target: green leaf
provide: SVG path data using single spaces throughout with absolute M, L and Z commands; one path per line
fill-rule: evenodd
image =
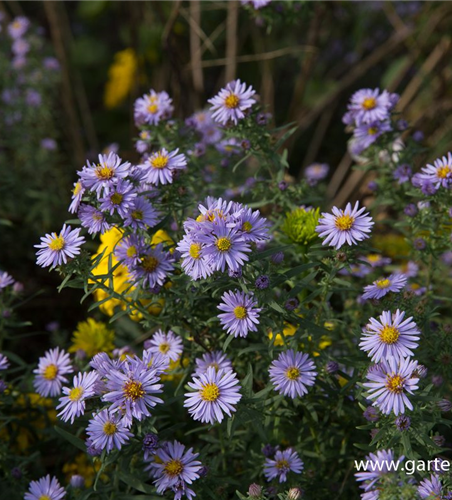
M 119 479 L 129 486 L 142 493 L 151 494 L 155 493 L 155 489 L 149 485 L 140 480 L 139 478 L 132 475 L 121 470 L 118 473 Z M 152 496 L 152 500 L 157 499 L 157 497 L 153 497 Z
M 86 447 L 85 442 L 81 439 L 61 428 L 57 426 L 54 427 L 54 428 L 56 432 L 64 438 L 74 446 L 84 452 L 86 452 Z

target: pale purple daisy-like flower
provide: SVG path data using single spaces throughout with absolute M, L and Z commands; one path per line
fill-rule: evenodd
M 134 199 L 131 207 L 125 218 L 124 223 L 125 226 L 129 226 L 133 229 L 146 229 L 146 227 L 152 227 L 156 225 L 158 221 L 158 213 L 151 203 L 142 196 L 139 196 Z
M 108 192 L 113 185 L 120 179 L 127 177 L 131 164 L 128 162 L 123 163 L 122 159 L 116 154 L 111 152 L 107 155 L 99 154 L 97 164 L 88 162 L 86 166 L 80 171 L 78 173 L 82 181 L 84 187 L 92 191 L 95 191 L 99 197 L 102 191 Z
M 322 245 L 329 245 L 333 247 L 337 250 L 345 244 L 352 245 L 369 238 L 371 229 L 374 223 L 368 213 L 363 213 L 366 209 L 366 207 L 359 208 L 359 202 L 356 202 L 354 208 L 348 202 L 344 211 L 334 206 L 332 210 L 333 214 L 323 213 L 316 230 L 321 238 L 324 238 Z
M 4 355 L 5 354 L 0 353 L 0 371 L 8 369 L 8 368 L 10 365 L 8 358 Z
M 56 478 L 49 475 L 43 477 L 37 481 L 31 481 L 29 487 L 29 491 L 25 493 L 24 500 L 60 500 L 66 496 L 66 491 L 60 484 Z
M 68 381 L 65 375 L 74 372 L 70 359 L 69 354 L 58 348 L 48 350 L 43 357 L 39 358 L 38 368 L 33 371 L 36 375 L 33 384 L 37 393 L 44 397 L 53 397 L 61 394 L 62 383 L 68 383 Z
M 101 450 L 106 450 L 107 454 L 115 448 L 119 450 L 125 442 L 129 440 L 133 435 L 128 429 L 119 413 L 111 413 L 109 410 L 105 409 L 97 413 L 93 413 L 93 417 L 89 422 L 86 432 L 90 439 L 90 441 L 95 448 Z
M 212 105 L 211 110 L 213 119 L 218 122 L 225 124 L 231 121 L 235 124 L 246 116 L 245 115 L 244 111 L 249 110 L 256 101 L 253 97 L 256 92 L 250 85 L 247 89 L 246 83 L 241 83 L 239 79 L 228 83 L 225 88 L 220 91 L 218 95 L 207 101 Z
M 80 179 L 78 181 L 74 183 L 72 193 L 72 200 L 68 210 L 71 213 L 75 213 L 79 209 L 85 190 L 85 189 Z
M 21 38 L 26 32 L 30 26 L 30 22 L 29 19 L 23 16 L 19 16 L 14 18 L 12 22 L 8 25 L 7 30 L 12 39 L 16 39 Z
M 36 252 L 37 258 L 37 264 L 43 267 L 55 267 L 67 263 L 68 259 L 80 254 L 80 246 L 85 242 L 85 238 L 79 235 L 80 233 L 80 228 L 72 230 L 71 227 L 64 224 L 61 231 L 57 236 L 57 233 L 47 234 L 43 237 L 41 237 L 41 243 L 34 247 L 40 249 Z
M 363 351 L 367 352 L 372 361 L 377 363 L 390 357 L 394 357 L 398 361 L 414 355 L 412 349 L 417 348 L 419 339 L 420 332 L 412 317 L 405 319 L 405 312 L 401 311 L 397 309 L 394 315 L 389 311 L 383 311 L 378 320 L 370 317 L 369 322 L 364 329 L 361 339 L 360 346 Z
M 98 233 L 103 234 L 111 228 L 111 225 L 107 221 L 104 213 L 92 206 L 86 204 L 82 204 L 79 209 L 77 215 L 80 220 L 82 226 L 87 229 L 89 234 L 96 234 Z
M 303 173 L 304 177 L 307 181 L 309 185 L 313 186 L 317 184 L 321 180 L 325 179 L 329 172 L 330 168 L 328 164 L 322 163 L 315 163 L 306 167 Z
M 136 283 L 141 281 L 143 287 L 153 288 L 158 285 L 163 285 L 165 280 L 168 275 L 174 268 L 173 263 L 173 259 L 170 254 L 163 249 L 163 244 L 160 243 L 154 247 L 148 247 L 140 256 L 140 262 L 134 267 L 132 269 L 130 273 L 132 280 Z
M 262 8 L 270 4 L 271 2 L 271 0 L 241 0 L 241 4 L 244 5 L 252 5 L 255 10 L 261 9 Z
M 176 248 L 181 254 L 181 264 L 183 271 L 194 280 L 200 279 L 201 277 L 205 279 L 213 273 L 213 270 L 209 263 L 209 261 L 204 254 L 203 249 L 203 244 L 197 241 L 192 234 L 186 234 L 178 244 Z
M 98 379 L 98 374 L 93 371 L 91 372 L 79 373 L 73 377 L 73 388 L 64 387 L 63 392 L 64 396 L 59 399 L 60 403 L 56 408 L 57 410 L 62 409 L 58 415 L 63 421 L 67 421 L 70 419 L 72 424 L 76 417 L 84 414 L 86 404 L 85 400 L 90 397 L 95 395 L 95 386 Z
M 387 449 L 389 450 L 379 450 L 375 453 L 370 453 L 364 462 L 366 470 L 362 472 L 355 473 L 356 480 L 359 482 L 364 482 L 361 487 L 367 492 L 371 491 L 379 479 L 392 471 L 393 464 L 401 462 L 404 458 L 403 456 L 395 460 L 394 454 L 393 450 Z
M 132 234 L 121 240 L 115 248 L 114 253 L 118 260 L 123 263 L 129 268 L 140 264 L 141 260 L 140 255 L 145 252 L 147 247 L 144 238 L 138 235 Z
M 389 121 L 381 121 L 383 122 L 362 123 L 355 129 L 350 148 L 351 154 L 358 155 L 368 148 L 384 133 L 392 130 L 392 128 Z
M 173 111 L 172 100 L 166 91 L 156 92 L 155 90 L 151 89 L 149 93 L 144 95 L 136 100 L 134 106 L 134 113 L 135 123 L 139 126 L 144 124 L 157 125 L 162 120 L 170 117 Z
M 376 89 L 362 89 L 356 92 L 352 95 L 348 109 L 352 114 L 355 121 L 358 126 L 362 123 L 368 123 L 384 121 L 389 117 L 389 112 L 393 105 L 390 98 L 390 94 L 385 90 L 380 93 L 380 91 L 377 87 Z
M 218 315 L 224 330 L 236 337 L 246 337 L 250 331 L 252 332 L 257 331 L 257 326 L 259 323 L 259 314 L 262 309 L 257 307 L 257 302 L 251 294 L 246 294 L 245 292 L 236 290 L 235 292 L 229 291 L 225 292 L 222 297 L 223 302 L 218 305 L 218 309 L 225 312 Z
M 181 170 L 187 168 L 187 161 L 184 154 L 178 154 L 179 149 L 170 152 L 163 148 L 162 149 L 152 154 L 144 163 L 138 166 L 144 171 L 144 180 L 149 183 L 157 186 L 162 185 L 171 184 L 173 181 L 173 174 L 175 170 Z
M 398 184 L 402 184 L 408 182 L 410 179 L 412 175 L 412 170 L 409 164 L 402 164 L 394 170 L 393 174 L 393 178 L 398 181 Z
M 368 254 L 362 258 L 369 263 L 372 268 L 384 267 L 385 266 L 390 264 L 391 263 L 391 259 L 383 256 L 379 254 Z
M 118 213 L 121 218 L 125 219 L 133 208 L 135 198 L 137 197 L 137 193 L 133 184 L 126 180 L 119 179 L 116 184 L 112 185 L 109 189 L 99 201 L 101 201 L 100 210 L 107 212 L 111 215 Z
M 150 141 L 151 136 L 149 132 L 145 130 L 144 130 L 140 132 L 139 137 L 135 145 L 136 151 L 142 154 L 145 153 L 148 149 L 150 145 L 149 141 Z
M 209 367 L 206 372 L 193 377 L 193 381 L 187 384 L 195 392 L 189 392 L 185 394 L 186 399 L 184 403 L 193 419 L 212 424 L 216 421 L 221 423 L 224 417 L 225 412 L 230 418 L 232 413 L 236 411 L 235 405 L 239 402 L 242 396 L 239 391 L 240 386 L 235 372 L 229 369 L 216 371 L 214 367 Z
M 163 443 L 156 453 L 158 460 L 154 460 L 147 466 L 145 470 L 150 470 L 151 475 L 155 478 L 154 482 L 156 486 L 157 492 L 161 494 L 170 488 L 175 494 L 174 500 L 179 500 L 185 494 L 190 500 L 197 495 L 187 486 L 191 484 L 200 477 L 199 473 L 202 466 L 201 462 L 197 460 L 199 453 L 193 453 L 192 447 L 186 450 L 184 445 L 176 441 Z
M 367 397 L 376 401 L 372 404 L 378 407 L 385 414 L 390 414 L 392 411 L 396 416 L 405 413 L 405 407 L 413 411 L 413 406 L 406 395 L 406 392 L 411 394 L 418 388 L 417 384 L 419 380 L 416 376 L 415 372 L 418 362 L 408 358 L 403 359 L 398 363 L 395 358 L 391 358 L 383 361 L 372 370 L 367 371 L 367 379 L 370 381 L 363 384 L 369 391 Z
M 183 350 L 183 346 L 182 339 L 170 330 L 166 333 L 161 330 L 159 330 L 152 335 L 146 345 L 147 350 L 154 354 L 159 354 L 170 359 L 172 361 L 178 360 Z
M 207 223 L 209 231 L 204 234 L 199 235 L 200 242 L 205 244 L 204 251 L 210 265 L 215 270 L 224 272 L 226 267 L 232 271 L 236 271 L 240 269 L 248 259 L 247 253 L 251 251 L 249 244 L 244 238 L 241 232 L 239 233 L 237 229 L 229 228 L 223 219 L 219 219 L 213 223 Z
M 110 407 L 110 411 L 124 414 L 125 423 L 130 426 L 134 418 L 140 421 L 145 417 L 151 416 L 150 410 L 158 403 L 164 403 L 156 394 L 162 393 L 162 384 L 159 383 L 160 377 L 156 370 L 148 366 L 138 359 L 134 361 L 128 357 L 126 361 L 119 370 L 113 370 L 107 374 L 107 393 L 103 395 L 102 400 L 112 403 Z
M 388 277 L 379 279 L 375 281 L 370 285 L 368 285 L 364 288 L 364 292 L 362 296 L 364 300 L 371 299 L 380 299 L 386 295 L 390 292 L 397 293 L 404 288 L 407 282 L 407 277 L 403 274 L 393 274 Z
M 276 391 L 286 396 L 290 396 L 292 399 L 302 396 L 308 392 L 307 388 L 314 385 L 317 374 L 314 363 L 307 354 L 293 351 L 292 348 L 278 355 L 278 359 L 273 361 L 269 369 L 270 379 Z
M 236 223 L 235 228 L 241 231 L 244 241 L 259 242 L 270 239 L 269 232 L 269 225 L 267 219 L 261 216 L 259 210 L 254 211 L 250 208 L 246 208 L 241 211 Z
M 422 168 L 422 173 L 418 174 L 423 180 L 431 182 L 436 188 L 442 187 L 449 188 L 452 186 L 452 154 L 450 151 L 447 155 L 437 159 L 432 164 L 428 164 Z
M 278 477 L 279 482 L 282 483 L 287 481 L 287 474 L 292 471 L 296 474 L 300 474 L 304 467 L 304 465 L 297 452 L 290 448 L 282 451 L 280 450 L 276 451 L 274 459 L 266 458 L 264 466 L 264 474 L 268 482 Z
M 212 352 L 206 353 L 200 358 L 196 358 L 195 362 L 196 364 L 196 368 L 194 374 L 195 376 L 199 376 L 201 374 L 206 373 L 209 368 L 212 367 L 218 372 L 221 369 L 225 371 L 232 370 L 232 363 L 225 353 L 221 351 L 214 351 Z
M 430 478 L 426 478 L 418 485 L 417 491 L 421 499 L 430 499 L 428 500 L 440 499 L 442 498 L 443 490 L 439 476 L 436 474 L 432 474 Z
M 14 278 L 5 271 L 0 271 L 0 292 L 1 294 L 2 290 L 14 284 L 15 282 Z
M 23 56 L 28 53 L 30 49 L 30 45 L 26 40 L 22 39 L 17 39 L 13 42 L 12 47 L 12 52 L 17 56 Z

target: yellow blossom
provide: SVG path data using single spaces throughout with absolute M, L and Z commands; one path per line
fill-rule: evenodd
M 133 86 L 135 80 L 137 69 L 137 58 L 133 49 L 129 48 L 115 54 L 114 60 L 108 71 L 108 80 L 105 87 L 104 100 L 105 106 L 109 109 L 113 108 L 121 104 L 130 92 Z
M 87 321 L 78 323 L 76 331 L 73 334 L 72 341 L 72 345 L 69 349 L 69 352 L 76 352 L 79 350 L 83 350 L 89 358 L 100 352 L 110 353 L 114 347 L 114 332 L 108 328 L 106 324 L 101 322 L 96 321 L 92 318 L 88 318 Z

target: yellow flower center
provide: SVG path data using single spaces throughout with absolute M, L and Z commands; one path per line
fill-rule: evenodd
M 375 108 L 377 103 L 376 99 L 374 97 L 370 97 L 363 100 L 362 107 L 366 110 L 370 110 Z
M 94 221 L 99 221 L 103 220 L 103 216 L 102 214 L 94 213 L 92 217 Z
M 218 399 L 220 395 L 220 391 L 217 385 L 213 383 L 208 383 L 203 387 L 202 391 L 200 391 L 201 398 L 205 401 L 209 402 L 213 402 L 217 400 Z
M 335 224 L 336 228 L 342 231 L 350 230 L 353 224 L 355 219 L 352 217 L 348 215 L 343 214 L 342 216 L 336 217 L 335 222 Z
M 46 380 L 54 380 L 56 377 L 58 373 L 58 367 L 54 364 L 50 364 L 44 369 L 43 376 Z
M 192 243 L 190 246 L 189 251 L 189 255 L 194 259 L 199 259 L 201 255 L 201 244 L 197 243 Z
M 135 220 L 143 220 L 143 211 L 141 210 L 134 210 L 133 212 L 132 210 L 131 217 Z
M 117 431 L 117 427 L 115 423 L 111 422 L 106 422 L 103 427 L 103 430 L 106 435 L 110 436 L 114 435 Z
M 166 463 L 164 469 L 167 474 L 171 476 L 176 476 L 181 474 L 184 468 L 183 464 L 180 460 L 174 459 Z
M 378 288 L 386 288 L 390 286 L 390 280 L 388 279 L 380 279 L 382 280 L 378 280 L 374 283 L 376 284 Z
M 103 165 L 98 165 L 95 170 L 95 174 L 99 180 L 110 180 L 114 175 L 114 170 L 106 165 L 102 166 Z
M 131 380 L 125 384 L 123 388 L 123 392 L 126 398 L 131 400 L 134 401 L 138 399 L 141 399 L 145 394 L 145 392 L 142 387 L 142 383 Z
M 381 256 L 377 254 L 369 254 L 367 257 L 368 261 L 371 262 L 379 262 L 381 258 Z
M 158 109 L 158 105 L 154 103 L 155 104 L 150 104 L 147 109 L 149 113 L 153 114 L 157 113 Z
M 448 174 L 451 172 L 451 168 L 447 166 L 442 166 L 437 169 L 437 174 L 438 178 L 442 179 L 447 178 Z
M 144 256 L 142 260 L 142 264 L 141 262 L 142 267 L 145 271 L 150 273 L 155 271 L 158 267 L 159 263 L 158 259 L 152 256 Z
M 391 392 L 398 394 L 402 393 L 403 391 L 403 385 L 404 379 L 399 375 L 396 375 L 388 377 L 386 384 L 387 389 Z
M 164 155 L 163 155 L 159 152 L 156 156 L 151 159 L 151 164 L 153 168 L 158 169 L 162 169 L 166 167 L 168 163 L 168 157 Z
M 124 196 L 122 194 L 115 192 L 110 198 L 112 204 L 117 205 L 121 204 L 121 203 L 123 200 Z
M 161 343 L 159 346 L 159 350 L 162 354 L 166 354 L 169 350 L 170 349 L 170 345 L 167 343 Z
M 242 226 L 242 230 L 246 232 L 250 232 L 252 229 L 252 225 L 249 221 L 245 221 Z
M 238 107 L 240 101 L 239 97 L 235 94 L 231 93 L 226 97 L 225 102 L 226 107 L 230 109 L 234 109 Z
M 80 193 L 82 189 L 82 185 L 81 182 L 77 182 L 74 187 L 72 192 L 73 192 L 74 195 L 76 195 Z
M 63 237 L 59 236 L 57 236 L 54 232 L 54 238 L 48 245 L 51 250 L 55 251 L 59 251 L 63 249 L 65 244 L 65 241 Z
M 231 241 L 230 239 L 226 237 L 224 237 L 217 239 L 216 244 L 216 245 L 219 251 L 224 252 L 226 252 L 230 250 L 231 246 Z
M 236 306 L 233 311 L 236 318 L 240 320 L 242 320 L 246 318 L 247 316 L 247 311 L 245 307 L 241 306 Z
M 298 379 L 300 376 L 300 370 L 296 367 L 290 367 L 286 372 L 287 377 L 288 379 L 293 381 Z
M 214 368 L 217 373 L 219 369 L 219 367 L 218 363 L 214 362 L 211 363 L 207 366 L 212 367 Z
M 381 331 L 379 335 L 381 341 L 385 343 L 390 345 L 396 343 L 400 335 L 400 333 L 398 329 L 392 326 L 385 325 L 383 329 Z
M 37 499 L 40 500 L 51 500 L 51 497 L 47 495 L 42 495 Z
M 369 129 L 368 127 L 368 134 L 370 135 L 374 135 L 378 133 L 378 128 L 374 127 L 370 127 Z
M 146 131 L 142 131 L 140 134 L 140 138 L 144 140 L 148 138 L 149 137 L 149 133 Z
M 280 470 L 283 469 L 287 469 L 289 468 L 289 464 L 287 460 L 283 459 L 276 462 L 276 468 Z
M 80 387 L 75 387 L 70 391 L 69 396 L 68 396 L 71 401 L 78 401 L 82 398 L 84 391 L 83 387 L 78 386 Z
M 131 246 L 127 249 L 126 253 L 128 257 L 133 257 L 137 254 L 137 250 L 135 246 Z

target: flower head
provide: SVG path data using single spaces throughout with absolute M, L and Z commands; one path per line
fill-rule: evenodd
M 196 364 L 196 368 L 194 373 L 195 377 L 207 372 L 208 368 L 213 367 L 217 372 L 221 369 L 227 371 L 232 370 L 232 363 L 223 351 L 214 351 L 212 352 L 206 353 L 200 358 L 196 358 L 195 362 Z
M 159 92 L 155 92 L 152 88 L 149 93 L 136 100 L 134 107 L 134 115 L 136 124 L 140 126 L 144 124 L 157 125 L 161 120 L 169 118 L 173 111 L 172 100 L 166 91 Z
M 421 499 L 429 499 L 427 500 L 441 499 L 443 494 L 443 490 L 439 476 L 436 474 L 432 474 L 430 478 L 423 479 L 419 485 L 417 490 L 419 495 Z
M 185 394 L 186 399 L 184 405 L 195 420 L 212 424 L 216 421 L 221 423 L 224 417 L 223 412 L 230 417 L 232 413 L 236 411 L 235 405 L 239 402 L 242 396 L 239 391 L 240 386 L 235 373 L 230 369 L 221 369 L 217 371 L 212 365 L 205 372 L 193 377 L 193 381 L 188 383 L 189 387 L 195 392 L 189 392 Z
M 406 286 L 407 279 L 406 275 L 402 274 L 393 274 L 388 277 L 379 279 L 375 281 L 370 285 L 368 285 L 364 288 L 364 292 L 362 298 L 366 300 L 369 299 L 380 299 L 390 292 L 398 293 L 402 289 Z
M 79 373 L 73 377 L 73 388 L 63 387 L 63 396 L 59 399 L 60 403 L 56 409 L 62 409 L 58 415 L 64 421 L 71 420 L 72 424 L 76 417 L 84 414 L 86 404 L 85 400 L 95 394 L 95 386 L 98 379 L 98 375 L 96 372 L 92 371 L 93 372 Z
M 133 208 L 135 199 L 137 197 L 137 193 L 133 184 L 129 181 L 120 179 L 113 185 L 109 189 L 99 201 L 101 202 L 100 209 L 102 211 L 107 212 L 111 215 L 118 213 L 122 219 L 126 219 Z
M 140 255 L 139 263 L 131 269 L 130 275 L 134 283 L 141 282 L 143 287 L 153 288 L 158 285 L 163 285 L 167 276 L 173 269 L 173 259 L 169 253 L 164 251 L 162 242 L 155 246 L 146 248 Z
M 150 155 L 143 164 L 139 165 L 143 172 L 143 176 L 145 181 L 156 186 L 160 185 L 171 184 L 173 181 L 173 175 L 175 170 L 185 169 L 187 166 L 187 161 L 184 154 L 178 154 L 179 149 L 169 152 L 164 148 Z
M 266 458 L 264 466 L 264 474 L 269 482 L 270 481 L 277 477 L 280 483 L 287 482 L 287 474 L 291 471 L 297 474 L 300 474 L 304 467 L 304 465 L 297 452 L 290 448 L 283 451 L 277 450 L 274 459 Z
M 363 123 L 368 124 L 368 123 L 384 121 L 389 117 L 389 112 L 393 105 L 390 94 L 385 89 L 382 93 L 378 88 L 374 89 L 362 89 L 354 93 L 351 98 L 348 108 L 352 118 L 358 126 Z
M 15 282 L 14 278 L 5 271 L 0 271 L 0 293 L 6 288 L 9 286 L 13 285 Z
M 8 369 L 8 368 L 10 365 L 8 358 L 4 355 L 5 354 L 0 353 L 0 371 Z
M 72 200 L 68 210 L 71 213 L 75 213 L 79 209 L 85 190 L 85 189 L 80 179 L 78 181 L 74 183 L 72 193 Z
M 111 152 L 107 155 L 99 154 L 97 164 L 87 162 L 87 165 L 80 171 L 78 173 L 84 188 L 95 191 L 99 197 L 102 192 L 107 193 L 116 183 L 120 179 L 127 177 L 131 164 L 128 162 L 123 163 L 122 159 L 116 154 Z
M 279 393 L 292 398 L 300 397 L 309 392 L 307 388 L 314 385 L 317 374 L 314 363 L 307 354 L 294 351 L 290 349 L 278 355 L 278 359 L 273 361 L 269 369 L 270 379 L 275 388 Z
M 23 16 L 19 16 L 14 18 L 12 22 L 8 25 L 7 29 L 8 33 L 13 40 L 18 39 L 22 37 L 26 32 L 30 26 L 30 22 L 29 19 Z
M 66 492 L 55 477 L 50 477 L 52 476 L 48 475 L 36 481 L 31 481 L 29 487 L 29 491 L 25 493 L 24 500 L 60 500 L 66 496 Z
M 316 229 L 319 222 L 319 209 L 307 209 L 303 207 L 299 207 L 287 214 L 283 223 L 281 229 L 288 237 L 292 241 L 301 245 L 307 245 L 318 237 Z
M 236 337 L 246 337 L 250 331 L 257 331 L 257 326 L 259 323 L 259 314 L 262 309 L 257 307 L 257 302 L 252 295 L 238 290 L 234 292 L 229 291 L 224 293 L 222 297 L 223 302 L 217 308 L 225 312 L 217 316 L 226 331 Z
M 70 361 L 69 355 L 63 350 L 61 350 L 57 347 L 46 352 L 44 356 L 39 359 L 38 368 L 33 371 L 36 375 L 33 384 L 37 393 L 44 397 L 52 396 L 53 397 L 59 395 L 61 392 L 62 383 L 67 383 L 68 381 L 65 375 L 73 372 L 73 368 Z
M 146 227 L 154 227 L 158 221 L 158 214 L 152 204 L 142 196 L 138 196 L 133 200 L 132 205 L 126 215 L 124 223 L 125 226 L 129 226 L 133 229 L 146 229 Z
M 105 323 L 96 321 L 92 318 L 88 318 L 87 321 L 79 322 L 76 329 L 73 334 L 71 347 L 69 348 L 69 352 L 75 353 L 80 350 L 84 351 L 89 358 L 93 357 L 96 354 L 102 352 L 110 353 L 114 348 L 114 331 L 107 327 Z
M 307 182 L 310 186 L 314 186 L 321 180 L 325 179 L 329 172 L 330 168 L 328 164 L 322 163 L 314 163 L 305 168 L 303 175 Z
M 201 277 L 205 279 L 213 273 L 213 269 L 209 263 L 210 259 L 208 259 L 203 250 L 204 244 L 200 243 L 192 234 L 186 234 L 176 247 L 181 254 L 182 263 L 181 264 L 184 272 L 194 280 L 200 279 Z
M 112 413 L 106 409 L 94 414 L 86 430 L 92 444 L 96 449 L 101 450 L 105 449 L 107 453 L 111 452 L 114 448 L 121 449 L 122 445 L 132 437 L 133 435 L 128 429 L 120 415 L 117 413 Z
M 356 203 L 353 209 L 349 202 L 344 211 L 334 206 L 332 210 L 333 214 L 323 213 L 316 230 L 320 237 L 324 239 L 323 245 L 328 244 L 336 249 L 341 248 L 344 244 L 353 245 L 365 239 L 369 238 L 371 229 L 374 223 L 368 213 L 363 213 L 366 209 L 366 207 L 359 208 L 359 202 Z
M 33 245 L 39 250 L 36 252 L 37 258 L 37 264 L 43 267 L 55 267 L 67 263 L 68 258 L 72 258 L 80 253 L 80 246 L 85 242 L 85 238 L 80 235 L 80 228 L 72 230 L 71 227 L 64 224 L 60 233 L 47 234 L 43 237 L 41 237 L 41 243 L 38 245 Z
M 166 334 L 161 330 L 157 330 L 152 336 L 146 344 L 147 350 L 154 354 L 160 354 L 164 357 L 168 358 L 172 361 L 177 361 L 182 353 L 183 349 L 182 339 L 170 330 Z
M 247 89 L 246 83 L 241 83 L 239 79 L 228 83 L 225 88 L 220 91 L 218 95 L 207 101 L 212 105 L 211 109 L 212 113 L 212 118 L 216 121 L 224 125 L 231 121 L 235 124 L 246 116 L 245 115 L 244 111 L 249 110 L 256 101 L 253 97 L 256 92 L 250 85 Z
M 430 181 L 436 188 L 442 187 L 449 188 L 452 186 L 452 154 L 450 151 L 447 155 L 437 159 L 432 164 L 428 164 L 422 169 L 422 173 L 420 175 L 421 178 L 426 181 Z
M 390 469 L 395 462 L 398 463 L 402 461 L 404 457 L 400 457 L 397 461 L 394 460 L 394 454 L 393 450 L 380 450 L 375 453 L 370 453 L 366 458 L 366 470 L 363 472 L 359 472 L 355 474 L 356 480 L 360 482 L 364 482 L 362 488 L 367 492 L 371 490 L 379 479 L 383 476 L 390 473 L 393 469 Z
M 378 121 L 370 123 L 362 123 L 355 129 L 353 137 L 351 141 L 350 150 L 353 155 L 358 155 L 375 143 L 380 136 L 385 133 L 392 130 L 392 128 L 389 121 Z
M 131 234 L 121 240 L 115 248 L 114 253 L 118 260 L 123 263 L 129 268 L 139 265 L 141 259 L 140 255 L 144 253 L 147 247 L 144 239 L 140 236 L 135 234 Z

